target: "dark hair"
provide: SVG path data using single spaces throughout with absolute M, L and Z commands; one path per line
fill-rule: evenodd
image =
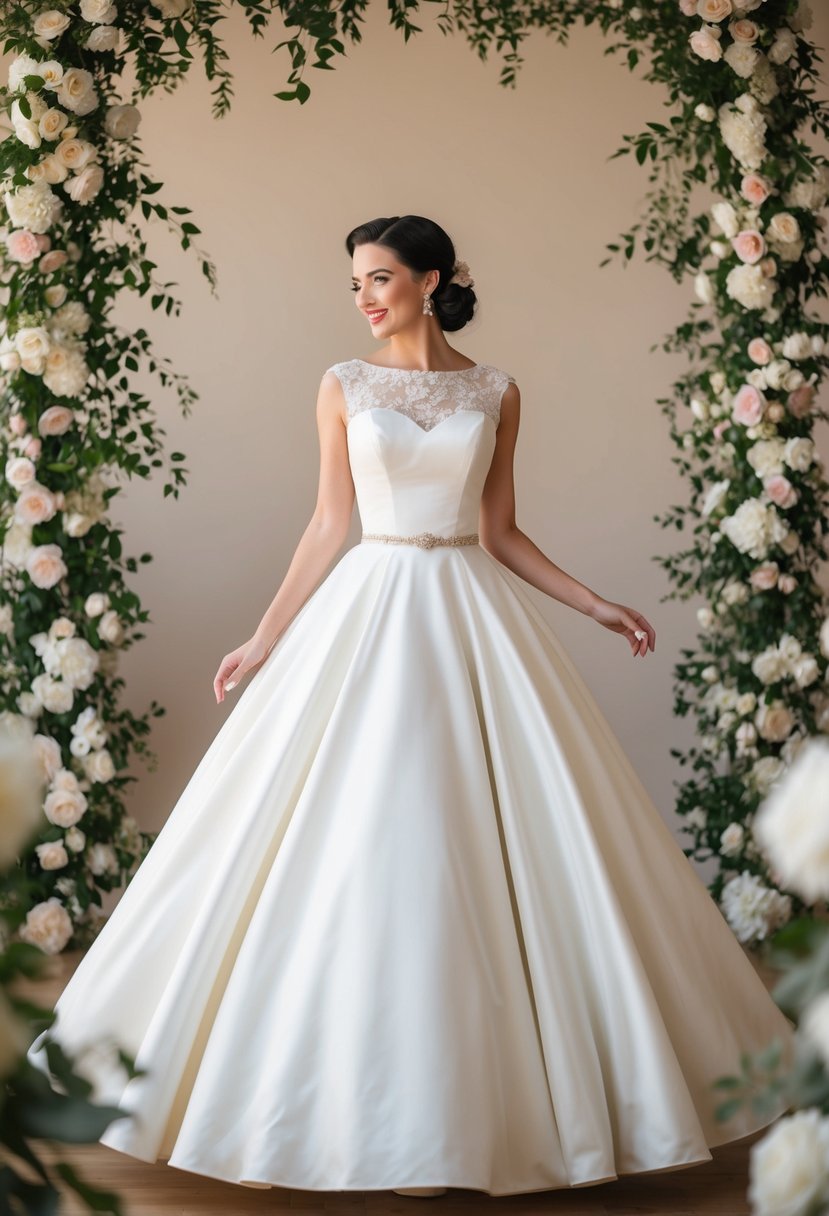
M 346 238 L 346 249 L 351 257 L 356 246 L 370 243 L 386 247 L 392 251 L 398 260 L 419 276 L 433 269 L 439 272 L 439 282 L 431 297 L 437 318 L 443 330 L 458 331 L 472 319 L 477 301 L 474 289 L 450 282 L 456 260 L 454 245 L 445 230 L 432 220 L 419 215 L 407 215 L 400 217 L 387 217 L 371 220 L 353 229 Z

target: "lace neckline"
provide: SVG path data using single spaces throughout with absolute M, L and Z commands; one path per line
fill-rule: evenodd
M 371 363 L 357 357 L 354 361 L 369 367 L 375 368 L 380 371 L 391 372 L 410 375 L 455 375 L 473 371 L 482 367 L 484 365 L 476 363 L 467 368 L 457 369 L 408 369 L 387 367 Z

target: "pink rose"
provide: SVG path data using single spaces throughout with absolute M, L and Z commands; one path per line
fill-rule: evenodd
M 6 245 L 9 256 L 12 260 L 22 264 L 30 264 L 40 255 L 40 249 L 35 235 L 27 229 L 19 229 L 12 232 L 6 239 Z
M 42 447 L 42 440 L 36 437 L 32 437 L 25 446 L 24 450 L 24 454 L 34 460 L 40 456 Z
M 680 10 L 684 16 L 691 17 L 696 16 L 696 8 L 697 10 L 696 0 L 679 0 L 679 4 Z
M 72 426 L 74 419 L 74 411 L 62 405 L 55 405 L 47 408 L 40 416 L 38 420 L 38 431 L 41 436 L 59 435 L 64 433 Z
M 783 593 L 788 595 L 794 590 L 797 585 L 797 580 L 795 576 L 791 574 L 784 574 L 779 577 L 778 582 L 778 589 Z
M 36 235 L 41 252 L 46 252 L 51 249 L 52 239 L 47 233 L 38 233 Z
M 743 197 L 754 206 L 760 206 L 769 196 L 771 192 L 771 185 L 768 179 L 757 173 L 748 173 L 742 177 L 740 190 Z
M 792 391 L 787 398 L 787 405 L 790 413 L 797 418 L 802 418 L 809 415 L 815 394 L 815 390 L 812 384 L 804 383 Z
M 9 429 L 14 435 L 21 436 L 27 432 L 27 424 L 26 420 L 22 414 L 18 412 L 12 415 L 9 420 Z
M 765 241 L 761 233 L 755 229 L 742 229 L 730 242 L 740 260 L 745 263 L 753 264 L 759 261 L 766 251 Z
M 768 342 L 764 339 L 759 337 L 751 340 L 748 345 L 747 352 L 750 359 L 755 363 L 759 365 L 763 365 L 769 362 L 773 356 L 773 352 Z
M 68 258 L 67 252 L 61 250 L 53 250 L 44 254 L 39 263 L 39 271 L 44 274 L 50 273 L 64 265 Z
M 729 420 L 723 419 L 714 426 L 713 431 L 714 436 L 718 439 L 721 439 L 723 433 L 729 425 Z
M 57 508 L 54 496 L 47 487 L 35 481 L 30 481 L 21 491 L 15 504 L 14 515 L 17 520 L 28 525 L 38 524 L 49 520 L 56 514 Z
M 697 56 L 703 60 L 715 62 L 722 58 L 722 49 L 718 40 L 706 27 L 695 31 L 689 36 L 689 43 L 692 50 Z
M 790 481 L 782 473 L 770 477 L 764 481 L 764 489 L 773 502 L 778 506 L 785 509 L 791 507 L 798 501 L 799 495 Z
M 736 394 L 731 416 L 734 421 L 746 426 L 754 426 L 761 420 L 766 400 L 755 386 L 745 383 Z
M 743 18 L 731 22 L 729 26 L 729 31 L 735 41 L 745 44 L 751 44 L 755 42 L 759 35 L 759 29 L 755 22 L 749 19 Z
M 34 584 L 39 588 L 48 589 L 55 585 L 68 573 L 68 569 L 63 560 L 62 552 L 58 544 L 43 544 L 32 548 L 26 560 L 26 569 Z
M 750 582 L 753 587 L 758 590 L 768 590 L 774 587 L 778 579 L 779 568 L 776 562 L 765 562 L 753 570 L 750 576 Z

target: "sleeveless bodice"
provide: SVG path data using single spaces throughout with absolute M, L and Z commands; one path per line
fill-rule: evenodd
M 355 358 L 330 367 L 342 384 L 346 403 L 348 452 L 358 508 L 364 532 L 408 535 L 427 531 L 442 536 L 476 532 L 480 500 L 493 455 L 503 393 L 514 377 L 488 364 L 452 371 L 427 371 L 384 368 Z

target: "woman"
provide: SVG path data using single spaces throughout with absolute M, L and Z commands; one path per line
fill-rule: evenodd
M 743 1108 L 726 1126 L 716 1121 L 714 1080 L 778 1036 L 788 1056 L 793 1033 L 651 800 L 578 672 L 524 589 L 530 583 L 626 639 L 634 658 L 655 650 L 655 630 L 639 611 L 605 599 L 552 563 L 516 525 L 512 474 L 521 400 L 512 375 L 461 355 L 444 338 L 471 320 L 476 301 L 471 278 L 444 229 L 422 216 L 403 216 L 363 224 L 348 236 L 356 305 L 383 345 L 373 356 L 336 363 L 323 375 L 317 406 L 321 459 L 317 504 L 284 579 L 252 638 L 224 658 L 213 682 L 216 698 L 251 677 L 114 912 L 60 997 L 54 1033 L 70 1048 L 111 1035 L 146 1073 L 128 1080 L 104 1054 L 96 1059 L 98 1093 L 132 1113 L 109 1127 L 101 1142 L 135 1156 L 246 1185 L 436 1195 L 453 1185 L 500 1195 L 594 1184 L 625 1174 L 682 1168 L 712 1158 L 709 1148 L 765 1127 L 772 1118 Z M 364 533 L 323 577 L 347 537 L 355 496 Z M 42 1035 L 29 1054 L 42 1062 Z

